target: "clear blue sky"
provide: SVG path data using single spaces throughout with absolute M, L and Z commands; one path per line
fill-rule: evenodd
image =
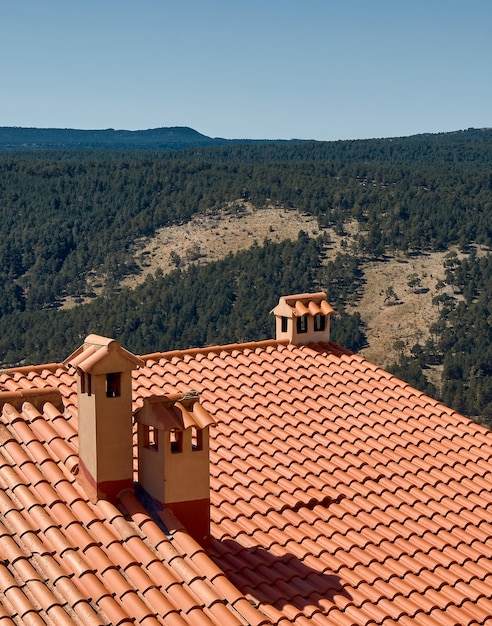
M 0 126 L 25 126 L 92 129 L 111 128 L 136 130 L 166 126 L 189 126 L 208 136 L 232 138 L 296 138 L 326 140 L 398 136 L 492 126 L 492 0 L 0 0 Z

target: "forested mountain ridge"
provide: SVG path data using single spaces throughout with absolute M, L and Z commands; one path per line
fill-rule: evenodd
M 218 139 L 208 137 L 188 127 L 165 127 L 153 129 L 132 131 L 111 129 L 99 130 L 91 130 L 44 128 L 0 127 L 0 150 L 23 149 L 79 149 L 83 148 L 102 149 L 180 149 L 188 147 L 209 146 L 224 144 L 227 140 Z
M 340 314 L 334 328 L 336 341 L 357 350 L 365 343 L 360 316 L 344 313 L 347 302 L 354 302 L 363 282 L 362 261 L 384 261 L 390 253 L 409 256 L 435 250 L 445 251 L 456 245 L 464 251 L 478 245 L 486 255 L 492 244 L 492 130 L 471 130 L 454 133 L 396 139 L 341 142 L 258 142 L 163 150 L 93 149 L 9 150 L 0 153 L 0 358 L 4 365 L 60 359 L 82 340 L 85 332 L 99 332 L 121 338 L 129 349 L 140 353 L 227 341 L 258 339 L 272 335 L 271 322 L 263 308 L 273 306 L 280 293 L 326 289 Z M 169 276 L 149 276 L 139 288 L 121 290 L 121 279 L 138 270 L 134 261 L 136 240 L 153 236 L 158 229 L 169 224 L 184 225 L 197 213 L 213 212 L 233 201 L 238 208 L 242 201 L 261 207 L 295 208 L 318 219 L 319 239 L 302 236 L 294 243 L 259 242 L 250 249 L 209 265 L 183 270 L 179 267 Z M 474 414 L 492 412 L 492 376 L 477 355 L 474 384 L 470 383 L 462 358 L 463 384 L 449 392 L 455 404 L 465 398 L 465 409 Z M 469 309 L 484 314 L 483 293 L 489 293 L 490 273 L 472 257 L 467 271 L 473 278 L 473 289 L 455 301 L 465 298 Z M 399 363 L 423 387 L 428 360 L 442 358 L 441 334 L 449 345 L 449 334 L 435 331 L 433 345 L 417 347 L 419 372 L 413 372 L 406 361 Z M 454 317 L 449 303 L 439 311 L 449 315 L 441 324 L 463 335 L 463 319 L 480 329 L 482 353 L 490 340 L 482 326 L 463 313 Z M 322 263 L 331 230 L 343 239 L 354 222 L 357 226 L 337 263 Z M 93 303 L 64 312 L 57 308 L 67 295 L 92 297 Z M 90 289 L 98 281 L 104 294 L 97 299 Z M 458 292 L 462 287 L 449 281 L 448 286 Z M 466 350 L 466 343 L 460 342 L 458 350 Z
M 198 147 L 243 144 L 267 143 L 271 141 L 281 144 L 284 140 L 244 139 L 228 139 L 216 137 L 208 137 L 189 127 L 162 127 L 144 130 L 104 129 L 87 130 L 83 129 L 74 129 L 13 127 L 0 127 L 0 150 L 68 150 L 91 149 L 126 150 L 132 149 L 145 150 L 180 150 Z
M 410 152 L 411 158 L 425 161 L 429 157 L 433 162 L 438 158 L 448 161 L 468 163 L 477 159 L 476 147 L 479 142 L 485 144 L 492 138 L 492 129 L 488 128 L 467 130 L 444 133 L 415 135 L 407 137 L 360 140 L 342 140 L 329 142 L 289 139 L 270 140 L 246 138 L 228 139 L 217 137 L 209 137 L 189 127 L 162 127 L 144 130 L 104 129 L 38 128 L 34 127 L 0 127 L 0 150 L 55 150 L 97 149 L 122 150 L 134 149 L 147 150 L 180 150 L 197 147 L 238 146 L 251 145 L 260 147 L 260 151 L 252 158 L 267 159 L 313 159 L 313 154 L 306 150 L 305 144 L 317 145 L 316 159 L 333 159 L 346 162 L 366 160 L 391 161 L 395 164 L 406 159 Z M 274 149 L 280 144 L 292 144 L 289 153 L 281 154 Z M 271 144 L 273 150 L 265 151 L 265 144 Z M 441 147 L 441 155 L 435 151 Z M 469 151 L 471 147 L 471 160 Z

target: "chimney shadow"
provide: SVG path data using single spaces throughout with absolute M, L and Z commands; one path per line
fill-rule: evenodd
M 336 604 L 337 595 L 343 597 L 347 602 L 353 598 L 344 587 L 339 576 L 322 572 L 308 565 L 288 551 L 288 543 L 285 554 L 278 557 L 262 546 L 246 547 L 232 539 L 219 540 L 213 539 L 210 548 L 210 555 L 242 594 L 254 597 L 259 603 L 268 604 L 280 611 L 288 604 L 305 613 L 309 616 L 320 611 L 324 613 Z M 311 555 L 311 559 L 317 558 Z

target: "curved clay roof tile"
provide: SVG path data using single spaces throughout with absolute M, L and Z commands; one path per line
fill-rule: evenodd
M 309 312 L 314 316 L 319 314 L 321 313 L 321 309 L 319 305 L 315 302 L 311 300 L 308 305 Z
M 326 315 L 336 313 L 336 312 L 330 304 L 325 300 L 321 301 L 320 306 L 322 313 Z
M 295 304 L 294 308 L 297 313 L 301 316 L 307 315 L 309 314 L 309 310 L 301 301 L 297 301 Z

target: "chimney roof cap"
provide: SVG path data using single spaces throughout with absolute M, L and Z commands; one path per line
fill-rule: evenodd
M 146 397 L 143 402 L 143 406 L 135 412 L 135 416 L 136 420 L 145 424 L 153 425 L 162 430 L 185 430 L 191 427 L 195 427 L 202 430 L 208 426 L 215 425 L 216 421 L 199 402 L 199 394 L 195 392 L 190 392 L 186 393 L 178 393 L 167 395 Z
M 336 312 L 328 302 L 327 297 L 325 292 L 317 292 L 313 293 L 303 293 L 284 296 L 280 296 L 278 305 L 270 312 L 279 315 L 289 317 L 297 317 L 307 315 L 318 315 L 316 314 L 326 315 L 335 314 Z
M 116 353 L 119 358 L 119 367 L 123 367 L 121 362 L 125 362 L 125 369 L 135 369 L 144 365 L 144 361 L 121 346 L 119 342 L 113 339 L 92 334 L 87 336 L 85 342 L 66 359 L 63 363 L 66 367 L 72 367 L 81 370 L 86 373 L 104 373 L 103 370 L 99 371 L 95 371 L 96 366 L 101 370 L 102 362 L 112 353 Z M 115 371 L 112 364 L 108 371 Z

